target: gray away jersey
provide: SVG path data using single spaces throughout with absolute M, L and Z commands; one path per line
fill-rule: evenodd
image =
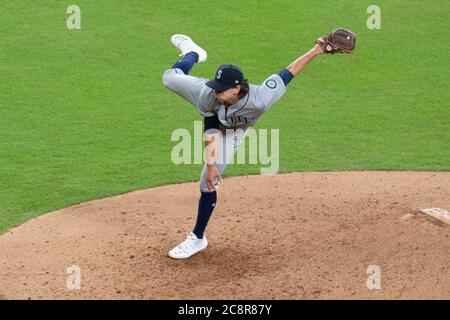
M 261 85 L 256 85 L 250 84 L 249 89 L 249 93 L 235 104 L 227 107 L 222 103 L 217 100 L 212 89 L 205 85 L 208 79 L 195 77 L 186 75 L 179 69 L 170 69 L 165 72 L 163 77 L 164 83 L 168 88 L 187 99 L 192 104 L 197 107 L 198 111 L 205 117 L 209 117 L 217 114 L 223 129 L 235 129 L 240 128 L 245 129 L 255 124 L 259 117 L 267 111 L 275 103 L 281 98 L 286 91 L 286 87 L 281 77 L 277 74 L 273 74 L 266 79 Z

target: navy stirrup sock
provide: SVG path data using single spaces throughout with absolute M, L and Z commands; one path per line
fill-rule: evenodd
M 198 54 L 194 52 L 190 52 L 187 54 L 175 63 L 172 67 L 173 68 L 178 68 L 180 69 L 187 75 L 193 66 L 198 60 Z
M 202 190 L 199 202 L 198 211 L 198 215 L 196 224 L 193 232 L 199 239 L 203 238 L 204 232 L 205 230 L 211 215 L 214 209 L 217 199 L 217 191 L 211 192 L 203 192 Z

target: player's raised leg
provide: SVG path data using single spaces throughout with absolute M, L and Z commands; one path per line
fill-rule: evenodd
M 181 51 L 180 56 L 183 56 L 173 66 L 165 71 L 162 78 L 164 86 L 178 94 L 195 106 L 199 95 L 207 79 L 205 79 L 188 75 L 195 63 L 200 63 L 206 61 L 207 57 L 207 52 L 193 41 L 190 37 L 184 35 L 176 34 L 171 37 L 171 43 Z

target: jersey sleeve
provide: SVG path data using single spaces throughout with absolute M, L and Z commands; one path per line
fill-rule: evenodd
M 256 92 L 255 103 L 258 107 L 263 108 L 265 112 L 282 97 L 286 91 L 286 86 L 282 78 L 277 74 L 273 74 L 267 78 L 261 85 L 257 86 Z

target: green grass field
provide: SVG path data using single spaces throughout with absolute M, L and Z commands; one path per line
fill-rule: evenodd
M 178 127 L 193 130 L 193 120 L 202 120 L 194 108 L 162 86 L 161 73 L 176 61 L 178 53 L 169 40 L 172 33 L 187 33 L 208 50 L 209 61 L 194 67 L 192 74 L 211 78 L 219 64 L 228 63 L 238 64 L 252 83 L 259 83 L 272 73 L 277 72 L 312 46 L 313 40 L 334 27 L 346 26 L 356 32 L 358 37 L 357 50 L 353 56 L 321 56 L 290 84 L 286 95 L 261 119 L 256 128 L 280 128 L 280 171 L 343 170 L 450 170 L 449 43 L 445 38 L 449 28 L 450 8 L 444 0 L 414 1 L 377 1 L 382 11 L 382 30 L 370 30 L 366 27 L 367 7 L 374 2 L 357 0 L 325 1 L 159 1 L 79 0 L 74 3 L 81 7 L 81 30 L 68 30 L 66 9 L 73 1 L 38 1 L 23 0 L 2 2 L 0 9 L 1 50 L 0 57 L 0 232 L 45 212 L 92 199 L 158 185 L 198 179 L 201 165 L 173 165 L 169 157 L 175 143 L 170 141 L 171 132 Z M 260 165 L 231 166 L 226 176 L 258 173 Z

